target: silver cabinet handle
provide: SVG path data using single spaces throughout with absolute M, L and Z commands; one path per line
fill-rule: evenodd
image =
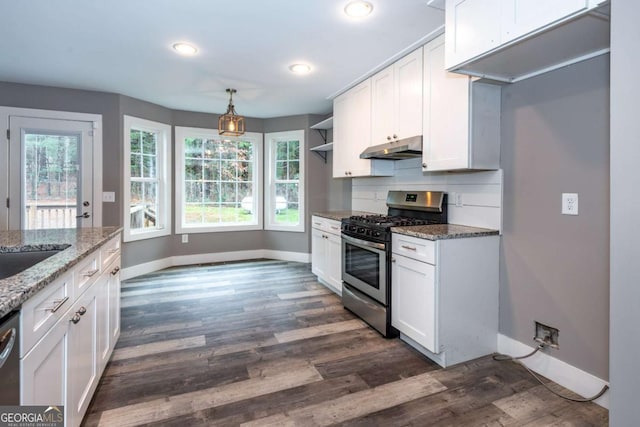
M 399 137 L 395 134 L 393 134 L 393 138 L 396 139 Z
M 116 275 L 120 270 L 120 267 L 118 266 L 116 266 L 111 272 L 110 274 L 112 275 Z
M 422 168 L 426 169 L 427 167 L 427 163 L 422 163 Z
M 83 306 L 82 306 L 78 309 L 77 314 L 78 314 L 82 316 L 83 315 L 87 312 L 87 309 Z
M 54 313 L 60 309 L 69 299 L 68 295 L 67 297 L 64 298 L 59 300 L 54 300 L 54 306 L 51 308 L 46 308 L 45 311 L 50 311 L 53 313 Z
M 390 140 L 392 139 L 391 136 L 387 136 L 387 140 L 391 141 Z
M 340 227 L 332 226 L 331 225 L 331 229 L 338 230 L 340 229 Z
M 396 258 L 392 258 L 391 261 L 392 263 L 396 263 Z
M 107 252 L 110 254 L 114 254 L 118 252 L 119 250 L 119 248 L 115 248 L 113 249 L 109 249 Z
M 99 270 L 100 269 L 92 269 L 94 270 L 89 270 L 83 273 L 83 276 L 90 277 L 91 277 L 96 274 Z
M 72 323 L 77 324 L 81 319 L 80 315 L 76 313 L 73 316 L 70 320 Z
M 401 245 L 402 248 L 413 251 L 417 251 L 417 248 L 415 247 L 413 247 L 405 245 Z

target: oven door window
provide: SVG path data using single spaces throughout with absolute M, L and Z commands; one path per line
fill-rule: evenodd
M 380 259 L 380 253 L 360 247 L 346 242 L 345 244 L 344 265 L 345 273 L 365 283 L 369 286 L 378 290 L 380 289 L 381 274 L 380 263 L 385 261 Z

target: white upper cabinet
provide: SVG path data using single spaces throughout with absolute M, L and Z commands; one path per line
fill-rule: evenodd
M 587 9 L 589 0 L 509 0 L 503 2 L 502 21 L 502 29 L 501 40 L 506 41 L 514 39 L 529 33 L 570 15 Z
M 507 82 L 514 82 L 605 53 L 609 51 L 609 4 L 602 0 L 446 0 L 446 68 L 451 71 Z
M 443 35 L 424 46 L 424 82 L 423 159 L 422 169 L 426 172 L 471 169 L 499 169 L 500 151 L 500 103 L 501 91 L 499 86 L 475 82 L 468 76 L 450 73 L 444 69 L 445 43 Z
M 418 49 L 372 77 L 372 146 L 400 139 L 421 135 L 422 127 L 422 49 Z
M 360 159 L 359 154 L 371 145 L 371 130 L 372 126 L 371 109 L 372 92 L 371 87 L 371 79 L 368 79 L 334 99 L 334 139 L 333 178 L 346 178 L 362 176 L 393 176 L 393 162 L 385 160 L 376 160 Z
M 446 5 L 445 26 L 446 30 L 445 34 L 447 50 L 446 55 L 446 67 L 449 68 L 490 50 L 498 46 L 500 42 L 501 32 L 499 21 L 502 0 L 449 0 Z

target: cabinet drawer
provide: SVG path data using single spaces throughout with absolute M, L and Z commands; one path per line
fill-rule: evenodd
M 339 235 L 341 234 L 341 222 L 334 220 L 317 216 L 312 216 L 312 227 L 332 234 Z
M 73 303 L 74 297 L 73 293 L 74 289 L 72 285 L 73 273 L 68 273 L 51 283 L 23 304 L 21 310 L 21 336 L 20 354 L 22 358 L 45 334 L 70 307 Z
M 401 255 L 417 260 L 435 265 L 435 246 L 436 242 L 404 235 L 393 233 L 392 236 L 392 252 Z
M 78 264 L 74 269 L 74 293 L 77 298 L 97 279 L 100 274 L 101 269 L 100 256 L 100 251 L 96 250 Z
M 103 270 L 115 259 L 120 255 L 121 243 L 120 238 L 120 234 L 110 240 L 102 246 L 101 251 L 102 268 Z

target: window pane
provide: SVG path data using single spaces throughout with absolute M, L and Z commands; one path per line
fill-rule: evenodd
M 233 161 L 222 161 L 221 164 L 221 177 L 220 177 L 222 181 L 236 181 L 237 177 L 237 162 Z
M 184 152 L 185 158 L 202 158 L 202 147 L 203 143 L 202 139 L 196 138 L 186 138 L 184 141 Z
M 285 161 L 276 161 L 276 180 L 286 180 L 287 178 L 287 162 Z
M 156 163 L 157 157 L 148 155 L 142 155 L 143 169 L 143 176 L 149 178 L 156 178 Z
M 210 203 L 219 202 L 220 198 L 220 184 L 217 182 L 206 182 L 203 184 L 204 194 L 204 203 Z
M 237 157 L 237 145 L 235 142 L 227 141 L 223 141 L 220 145 L 220 153 L 222 159 L 235 160 Z
M 185 180 L 198 180 L 202 179 L 202 164 L 201 160 L 195 159 L 185 159 Z
M 130 166 L 131 164 L 130 175 L 132 177 L 141 177 L 142 175 L 142 165 L 141 156 L 138 154 L 132 154 L 131 157 L 131 161 Z
M 200 203 L 202 200 L 202 183 L 198 181 L 186 181 L 185 184 L 185 195 L 184 193 L 186 203 Z
M 241 181 L 250 181 L 253 179 L 252 170 L 252 163 L 248 162 L 237 162 L 238 174 L 238 180 Z
M 156 155 L 156 133 L 141 131 L 142 139 L 142 152 L 145 154 Z
M 186 224 L 201 224 L 203 221 L 203 206 L 200 204 L 194 204 L 186 203 L 184 210 L 184 220 Z
M 299 161 L 291 161 L 287 163 L 290 165 L 289 166 L 288 171 L 288 178 L 286 179 L 293 180 L 298 180 L 299 178 L 300 171 L 299 166 Z
M 208 159 L 219 159 L 220 157 L 220 151 L 219 142 L 214 140 L 209 139 L 204 142 L 204 157 Z
M 137 130 L 133 129 L 131 129 L 130 134 L 131 144 L 130 151 L 132 154 L 135 153 L 141 153 L 140 134 L 141 132 Z
M 217 161 L 203 161 L 203 170 L 204 174 L 203 176 L 204 180 L 209 181 L 218 180 L 220 179 L 220 175 L 219 162 Z
M 291 160 L 299 160 L 299 141 L 289 141 L 289 154 L 288 158 Z

